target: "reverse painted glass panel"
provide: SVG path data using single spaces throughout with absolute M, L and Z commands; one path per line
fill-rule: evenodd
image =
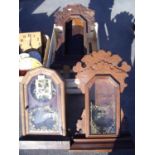
M 60 104 L 60 86 L 55 84 L 53 80 L 49 77 L 47 75 L 39 74 L 41 75 L 34 76 L 29 83 L 27 89 L 28 93 L 28 124 L 29 132 L 46 133 L 46 132 L 51 133 L 57 133 L 61 132 L 61 125 L 60 127 L 61 121 L 59 115 L 60 115 L 58 105 L 59 102 Z
M 116 87 L 107 79 L 96 79 L 89 91 L 90 113 L 90 134 L 95 135 L 111 134 L 115 134 L 116 132 Z

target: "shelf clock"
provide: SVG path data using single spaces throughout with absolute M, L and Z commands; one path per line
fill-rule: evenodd
M 66 135 L 65 114 L 64 83 L 55 71 L 45 68 L 41 67 L 28 71 L 26 74 L 23 78 L 20 84 L 21 100 L 22 125 L 22 132 L 23 136 L 28 135 L 60 135 L 64 136 Z
M 118 55 L 112 55 L 112 53 L 108 51 L 101 50 L 96 52 L 95 51 L 90 54 L 84 56 L 81 60 L 82 61 L 77 63 L 73 68 L 73 70 L 76 74 L 77 72 L 75 81 L 82 92 L 85 96 L 85 108 L 82 115 L 82 120 L 79 120 L 77 124 L 77 130 L 82 130 L 86 137 L 94 139 L 103 138 L 116 138 L 120 133 L 121 116 L 120 95 L 124 90 L 127 86 L 125 80 L 128 76 L 127 72 L 129 72 L 131 68 L 124 60 L 122 63 L 122 58 Z

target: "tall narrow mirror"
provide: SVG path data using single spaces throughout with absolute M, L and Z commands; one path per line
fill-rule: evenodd
M 86 121 L 87 121 L 86 125 L 87 133 L 86 133 L 88 137 L 111 136 L 117 136 L 119 131 L 120 123 L 120 98 L 119 85 L 112 77 L 108 76 L 95 76 L 94 78 L 90 80 L 86 86 L 86 117 L 87 117 Z

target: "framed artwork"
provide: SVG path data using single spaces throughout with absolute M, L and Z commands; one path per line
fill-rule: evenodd
M 118 135 L 120 128 L 120 90 L 119 85 L 111 76 L 103 75 L 97 75 L 91 79 L 86 85 L 85 90 L 85 101 L 86 117 L 85 122 L 86 120 L 85 126 L 86 124 L 86 136 L 89 137 L 114 137 Z
M 47 135 L 61 135 L 65 136 L 66 135 L 65 114 L 65 105 L 64 100 L 65 102 L 64 91 L 64 83 L 57 73 L 53 70 L 41 67 L 32 70 L 28 72 L 27 73 L 23 78 L 20 85 L 21 97 L 21 101 L 22 123 L 22 131 L 23 135 Z

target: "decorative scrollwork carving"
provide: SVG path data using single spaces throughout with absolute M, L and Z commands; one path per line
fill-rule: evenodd
M 73 68 L 73 70 L 76 74 L 77 72 L 76 79 L 77 80 L 75 80 L 79 88 L 81 89 L 82 93 L 85 93 L 85 84 L 92 78 L 96 75 L 99 74 L 111 75 L 120 85 L 120 92 L 122 93 L 127 86 L 126 82 L 125 84 L 125 80 L 128 76 L 128 72 L 131 70 L 131 66 L 126 63 L 128 62 L 122 61 L 122 58 L 118 55 L 111 55 L 113 54 L 109 51 L 100 50 L 97 52 L 95 51 L 88 55 L 85 55 L 81 60 L 81 62 L 77 62 L 77 63 Z

